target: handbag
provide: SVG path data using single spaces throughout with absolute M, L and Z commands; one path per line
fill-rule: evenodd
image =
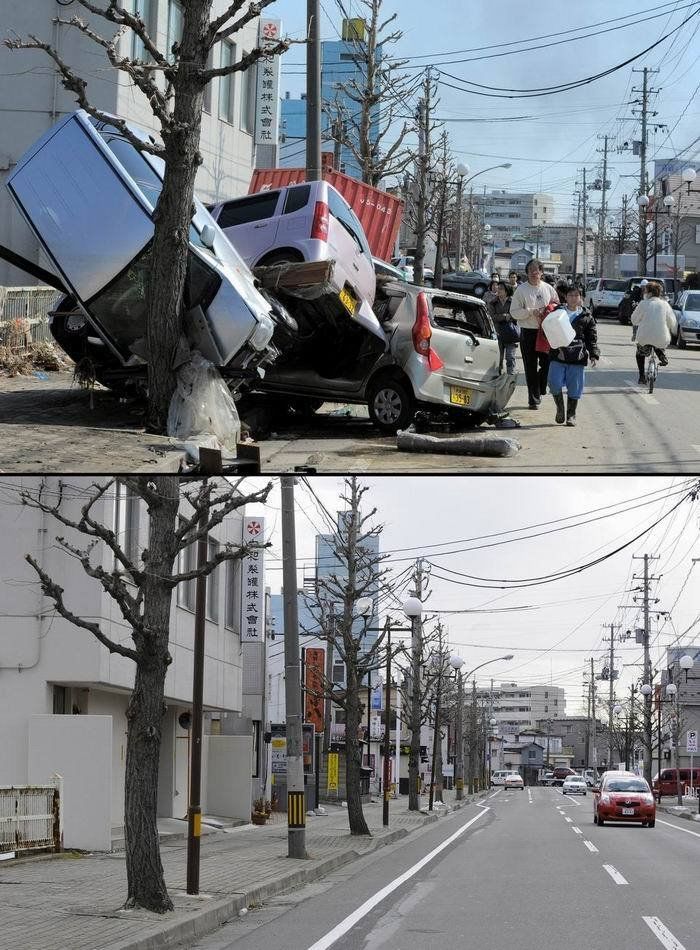
M 511 344 L 519 342 L 521 335 L 520 326 L 516 321 L 509 319 L 502 323 L 498 329 L 498 337 L 500 342 L 505 345 Z

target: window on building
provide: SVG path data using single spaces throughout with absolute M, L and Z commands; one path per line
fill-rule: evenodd
M 168 18 L 167 41 L 167 52 L 170 56 L 173 45 L 180 42 L 182 37 L 184 22 L 184 5 L 183 0 L 168 0 Z
M 225 608 L 225 626 L 229 629 L 236 631 L 240 631 L 240 597 L 241 567 L 239 561 L 228 561 L 226 564 L 226 585 Z
M 345 718 L 345 711 L 341 709 L 336 709 L 334 712 L 334 720 L 335 724 L 345 724 L 346 719 Z
M 53 715 L 59 715 L 68 714 L 69 710 L 69 692 L 67 687 L 58 685 L 53 685 Z
M 195 589 L 196 581 L 193 579 L 179 583 L 177 590 L 177 601 L 178 605 L 194 611 L 195 603 Z M 178 573 L 186 573 L 196 568 L 196 543 L 191 543 L 179 552 L 178 565 Z
M 219 615 L 219 569 L 217 568 L 207 576 L 206 595 L 206 614 L 207 618 L 218 623 Z M 219 550 L 219 544 L 214 538 L 208 538 L 208 560 L 214 559 Z
M 528 753 L 528 758 L 531 759 L 536 758 L 536 750 L 529 750 Z
M 242 131 L 252 134 L 254 130 L 255 96 L 257 77 L 257 66 L 251 66 L 241 74 L 240 127 Z M 244 50 L 243 56 L 248 55 Z
M 333 668 L 333 673 L 332 678 L 335 683 L 345 683 L 345 668 L 344 663 L 340 662 L 341 663 L 334 663 Z
M 148 33 L 153 42 L 156 42 L 157 38 L 156 18 L 157 0 L 131 0 L 130 5 L 128 8 L 133 13 L 139 16 L 145 24 Z M 131 45 L 130 54 L 132 59 L 138 59 L 145 62 L 151 59 L 150 54 L 147 53 L 142 40 L 136 33 L 131 32 Z
M 139 538 L 139 496 L 135 494 L 122 483 L 117 482 L 115 488 L 115 519 L 114 528 L 117 540 L 129 561 L 137 567 L 140 561 Z M 123 566 L 115 561 L 115 569 L 123 570 Z
M 219 78 L 219 118 L 231 124 L 234 122 L 234 73 Z M 235 44 L 224 40 L 220 45 L 220 58 L 219 65 L 222 69 L 230 67 L 235 61 Z

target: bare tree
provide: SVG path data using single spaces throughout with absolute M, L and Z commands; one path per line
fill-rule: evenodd
M 282 41 L 266 49 L 256 48 L 227 67 L 207 68 L 211 48 L 235 35 L 274 0 L 233 0 L 220 15 L 212 17 L 213 0 L 189 0 L 183 7 L 183 33 L 170 50 L 160 50 L 142 18 L 118 0 L 105 0 L 102 5 L 92 0 L 75 0 L 92 18 L 75 15 L 67 19 L 58 17 L 54 22 L 75 28 L 102 49 L 110 66 L 126 75 L 146 99 L 160 128 L 161 144 L 145 142 L 132 133 L 125 121 L 107 115 L 90 101 L 87 81 L 74 71 L 55 46 L 31 34 L 28 38 L 12 37 L 4 41 L 9 49 L 41 49 L 54 63 L 62 86 L 75 95 L 78 105 L 95 118 L 116 125 L 124 137 L 137 149 L 160 156 L 166 164 L 163 185 L 154 213 L 155 228 L 146 296 L 147 303 L 148 387 L 147 430 L 152 432 L 165 433 L 169 406 L 175 387 L 175 364 L 183 329 L 183 304 L 196 173 L 203 160 L 199 148 L 205 89 L 212 79 L 246 70 L 263 56 L 277 55 L 287 51 L 290 41 Z M 121 56 L 120 39 L 129 32 L 140 39 L 145 52 L 143 60 Z M 92 25 L 97 18 L 118 27 L 110 39 L 103 36 Z
M 307 603 L 316 625 L 313 631 L 344 662 L 346 669 L 345 689 L 340 689 L 323 677 L 323 689 L 345 713 L 346 784 L 349 826 L 351 835 L 370 835 L 363 813 L 361 797 L 361 744 L 362 718 L 361 688 L 373 672 L 383 667 L 385 662 L 384 645 L 385 635 L 381 632 L 372 643 L 369 637 L 372 610 L 361 612 L 361 601 L 375 598 L 388 572 L 380 567 L 385 556 L 375 553 L 374 542 L 382 532 L 382 526 L 373 525 L 376 508 L 363 515 L 360 509 L 362 500 L 368 489 L 359 485 L 355 476 L 346 480 L 342 498 L 347 507 L 333 541 L 333 551 L 341 567 L 337 572 L 317 578 L 315 597 L 307 597 Z
M 409 77 L 400 71 L 407 61 L 398 60 L 387 53 L 387 48 L 397 43 L 404 34 L 395 28 L 396 12 L 382 20 L 383 0 L 360 0 L 368 14 L 363 20 L 366 32 L 366 38 L 352 40 L 354 62 L 360 75 L 338 85 L 340 93 L 333 102 L 325 104 L 335 112 L 338 131 L 343 145 L 347 147 L 359 164 L 363 181 L 375 187 L 385 178 L 401 174 L 411 160 L 411 154 L 403 143 L 411 127 L 405 120 L 398 134 L 394 135 L 392 130 L 405 107 L 412 83 Z M 387 144 L 390 134 L 394 139 Z
M 148 542 L 137 558 L 130 558 L 115 529 L 99 520 L 94 509 L 117 484 L 113 479 L 94 486 L 78 517 L 71 516 L 65 497 L 65 483 L 61 483 L 57 500 L 48 501 L 43 492 L 22 491 L 22 504 L 46 513 L 72 532 L 70 537 L 57 536 L 57 544 L 68 556 L 78 559 L 86 575 L 95 581 L 113 600 L 131 632 L 132 646 L 114 640 L 99 622 L 80 616 L 66 598 L 64 588 L 29 554 L 26 559 L 38 575 L 43 593 L 53 601 L 57 613 L 74 625 L 89 632 L 112 653 L 135 662 L 134 684 L 127 710 L 127 741 L 125 783 L 125 822 L 127 889 L 126 908 L 141 907 L 161 914 L 173 909 L 163 876 L 156 820 L 158 776 L 166 672 L 171 662 L 169 647 L 172 595 L 177 585 L 211 573 L 222 562 L 241 559 L 261 544 L 225 546 L 200 567 L 187 571 L 177 571 L 178 553 L 205 537 L 229 514 L 251 503 L 264 502 L 272 485 L 245 495 L 238 484 L 203 482 L 183 491 L 180 477 L 158 475 L 119 479 L 146 506 L 148 525 Z M 110 571 L 102 567 L 104 547 L 112 551 L 114 567 Z M 183 498 L 189 511 L 181 514 Z

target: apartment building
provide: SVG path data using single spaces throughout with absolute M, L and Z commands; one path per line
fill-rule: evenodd
M 502 190 L 495 190 L 482 195 L 476 194 L 469 196 L 465 203 L 472 204 L 478 209 L 485 224 L 490 224 L 492 237 L 497 241 L 501 241 L 516 233 L 522 233 L 525 229 L 547 225 L 555 218 L 554 197 L 544 193 L 515 193 Z
M 520 686 L 516 683 L 502 683 L 489 688 L 477 688 L 477 697 L 482 705 L 493 712 L 493 716 L 497 721 L 497 733 L 503 736 L 516 735 L 528 728 L 536 728 L 539 720 L 550 718 L 555 719 L 564 718 L 566 702 L 564 688 L 548 685 Z

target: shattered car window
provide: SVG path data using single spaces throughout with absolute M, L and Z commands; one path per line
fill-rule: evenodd
M 442 328 L 460 330 L 468 330 L 477 337 L 492 338 L 492 331 L 484 309 L 481 306 L 455 300 L 433 296 L 432 300 L 433 318 L 436 325 Z

